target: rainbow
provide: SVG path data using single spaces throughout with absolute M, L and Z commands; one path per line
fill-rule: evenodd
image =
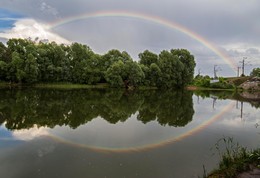
M 184 139 L 199 132 L 219 119 L 221 119 L 224 114 L 229 111 L 233 108 L 235 107 L 236 102 L 232 101 L 230 103 L 225 106 L 222 110 L 211 118 L 205 121 L 196 127 L 176 137 L 172 138 L 170 138 L 161 142 L 149 144 L 150 145 L 145 145 L 141 146 L 126 148 L 112 148 L 100 147 L 84 145 L 84 144 L 75 143 L 53 135 L 48 135 L 53 139 L 61 143 L 81 148 L 88 149 L 92 150 L 96 152 L 109 153 L 120 153 L 137 152 L 144 151 L 157 148 L 162 147 L 167 145 Z
M 225 52 L 219 49 L 213 44 L 203 37 L 196 33 L 179 24 L 176 23 L 160 17 L 146 14 L 142 13 L 123 11 L 97 11 L 99 12 L 88 13 L 75 16 L 66 18 L 61 20 L 55 21 L 50 24 L 50 29 L 52 29 L 62 25 L 76 21 L 78 21 L 93 18 L 114 17 L 120 17 L 133 18 L 147 21 L 158 24 L 162 26 L 167 27 L 171 29 L 176 30 L 188 36 L 197 41 L 209 49 L 213 52 L 228 64 L 231 69 L 235 72 L 236 72 L 237 66 L 234 61 L 234 60 L 229 57 Z

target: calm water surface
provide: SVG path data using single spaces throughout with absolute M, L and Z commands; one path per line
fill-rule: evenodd
M 43 89 L 39 90 L 25 89 L 0 89 L 0 177 L 7 178 L 31 178 L 42 177 L 55 178 L 88 177 L 92 178 L 99 177 L 143 177 L 159 177 L 194 178 L 202 175 L 204 164 L 208 172 L 216 167 L 219 160 L 216 150 L 212 149 L 219 139 L 226 137 L 231 137 L 241 145 L 250 148 L 260 147 L 260 126 L 260 103 L 243 100 L 231 93 L 220 92 L 216 93 L 194 93 L 186 91 L 146 91 L 126 92 L 122 90 L 59 90 Z

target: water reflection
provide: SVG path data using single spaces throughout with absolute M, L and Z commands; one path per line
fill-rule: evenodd
M 225 99 L 236 100 L 237 102 L 241 102 L 241 103 L 245 102 L 250 103 L 251 106 L 256 108 L 260 108 L 260 105 L 259 92 L 251 93 L 250 94 L 246 91 L 241 93 L 232 91 L 216 91 L 205 90 L 201 91 L 194 91 L 194 93 L 197 97 L 198 95 L 198 104 L 199 102 L 199 97 L 204 98 L 210 98 L 210 97 L 216 100 L 216 99 L 221 100 Z M 245 95 L 249 95 L 251 96 L 251 100 L 250 98 L 246 98 Z M 252 99 L 253 98 L 255 99 Z
M 232 137 L 242 145 L 251 148 L 259 147 L 260 140 L 259 133 L 256 123 L 260 123 L 259 117 L 260 111 L 258 102 L 244 99 L 234 93 L 220 92 L 196 92 L 195 96 L 189 91 L 143 91 L 127 92 L 120 90 L 36 90 L 29 89 L 17 90 L 9 90 L 1 89 L 0 95 L 0 142 L 1 177 L 9 178 L 14 177 L 47 177 L 51 178 L 60 177 L 68 178 L 73 177 L 171 177 L 186 178 L 202 176 L 202 165 L 206 165 L 206 169 L 209 171 L 216 167 L 219 161 L 217 156 L 213 156 L 211 149 L 218 140 L 224 136 Z M 242 119 L 240 117 L 243 106 Z
M 120 122 L 124 122 L 134 114 L 137 113 L 137 119 L 144 123 L 155 121 L 162 125 L 167 125 L 177 127 L 182 127 L 191 121 L 194 113 L 192 97 L 192 93 L 188 91 L 143 91 L 127 92 L 123 90 L 53 90 L 42 89 L 38 90 L 27 89 L 21 90 L 8 90 L 2 89 L 0 93 L 0 124 L 5 123 L 5 127 L 11 130 L 27 129 L 29 128 L 45 126 L 52 128 L 58 125 L 61 126 L 68 126 L 74 129 L 93 120 L 94 119 L 100 117 L 112 124 Z

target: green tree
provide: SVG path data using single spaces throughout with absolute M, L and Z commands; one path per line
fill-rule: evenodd
M 92 57 L 86 60 L 84 66 L 85 66 L 84 71 L 83 77 L 85 81 L 85 83 L 90 84 L 95 84 L 99 82 L 100 82 L 101 78 L 101 72 L 99 64 L 99 56 L 97 55 L 93 55 Z
M 132 61 L 132 59 L 130 55 L 126 52 L 125 51 L 121 52 L 119 50 L 113 49 L 112 49 L 105 54 L 99 58 L 99 69 L 101 73 L 101 81 L 105 81 L 105 74 L 109 67 L 110 67 L 116 62 L 121 61 L 122 63 L 126 63 L 128 61 Z
M 153 63 L 157 64 L 158 60 L 158 55 L 153 53 L 148 50 L 146 50 L 142 53 L 141 53 L 138 55 L 140 59 L 139 63 L 145 65 L 145 66 L 149 66 Z
M 7 66 L 6 62 L 0 60 L 0 82 L 1 80 L 4 81 L 6 80 Z
M 25 69 L 26 77 L 25 81 L 28 83 L 32 83 L 37 82 L 38 72 L 38 66 L 37 62 L 35 58 L 32 54 L 29 54 L 26 61 L 25 62 Z
M 0 60 L 5 61 L 3 62 L 9 63 L 11 60 L 11 54 L 9 49 L 1 42 L 0 43 Z
M 150 86 L 155 86 L 159 87 L 161 86 L 162 78 L 162 74 L 161 70 L 157 64 L 153 63 L 150 66 L 149 74 Z
M 125 87 L 136 87 L 142 83 L 144 78 L 144 74 L 141 68 L 138 64 L 137 62 L 131 61 L 127 61 L 124 66 L 123 69 L 125 73 L 125 75 L 123 79 L 125 84 Z
M 184 66 L 182 73 L 182 83 L 185 85 L 189 84 L 193 81 L 194 75 L 194 69 L 196 65 L 193 54 L 192 56 L 189 51 L 185 49 L 172 49 L 171 52 L 173 55 L 177 56 L 179 60 Z
M 105 74 L 106 81 L 112 86 L 110 87 L 122 87 L 124 86 L 124 82 L 123 79 L 125 78 L 126 74 L 124 68 L 124 63 L 122 61 L 118 61 L 116 62 L 110 67 L 108 69 Z
M 94 54 L 93 52 L 88 46 L 77 43 L 73 43 L 71 46 L 71 57 L 72 77 L 72 81 L 75 83 L 86 83 L 84 76 L 85 69 L 83 68 L 87 67 L 85 61 L 92 58 Z
M 254 68 L 250 74 L 250 76 L 255 76 L 260 77 L 260 68 Z
M 12 54 L 11 71 L 11 75 L 15 75 L 15 77 L 13 76 L 11 76 L 11 79 L 15 79 L 13 80 L 20 82 L 18 83 L 22 83 L 22 82 L 25 78 L 26 77 L 26 73 L 24 71 L 24 60 L 20 58 L 19 54 L 17 52 L 13 52 Z
M 150 80 L 150 76 L 149 78 L 150 74 L 150 68 L 149 67 L 142 64 L 139 65 L 144 74 L 144 78 L 142 84 L 145 86 L 150 86 L 150 82 L 151 84 Z
M 168 88 L 179 88 L 184 86 L 185 84 L 182 77 L 183 77 L 182 74 L 184 71 L 185 66 L 183 64 L 178 58 L 177 56 L 172 54 L 172 53 L 165 50 L 161 52 L 159 56 L 159 66 L 161 70 L 162 72 L 163 70 L 162 77 L 162 86 Z
M 200 75 L 197 75 L 194 79 L 193 83 L 194 83 L 195 86 L 204 87 L 210 87 L 210 80 L 211 80 L 209 76 L 208 75 L 204 76 Z

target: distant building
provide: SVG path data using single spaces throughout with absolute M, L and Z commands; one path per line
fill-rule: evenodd
M 215 83 L 219 82 L 219 79 L 214 79 L 210 80 L 210 83 Z

